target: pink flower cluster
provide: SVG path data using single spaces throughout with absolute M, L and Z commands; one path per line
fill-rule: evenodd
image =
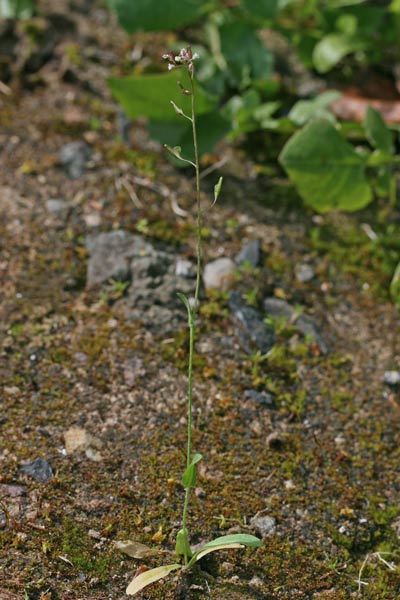
M 169 62 L 168 66 L 168 70 L 170 70 L 183 66 L 187 65 L 190 73 L 193 74 L 194 68 L 193 61 L 199 58 L 198 53 L 192 53 L 191 47 L 189 46 L 186 48 L 182 48 L 177 56 L 172 50 L 168 53 L 163 55 L 163 59 Z

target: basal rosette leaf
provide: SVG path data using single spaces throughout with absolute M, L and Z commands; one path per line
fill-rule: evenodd
M 262 546 L 262 541 L 258 538 L 249 534 L 233 534 L 231 535 L 221 536 L 207 543 L 196 552 L 193 555 L 188 564 L 188 568 L 196 562 L 208 554 L 219 550 L 236 549 L 246 547 L 251 547 L 256 548 Z
M 128 595 L 134 595 L 136 594 L 149 585 L 169 575 L 173 571 L 181 568 L 180 564 L 174 563 L 176 564 L 165 565 L 152 569 L 145 571 L 134 578 L 127 588 L 125 593 Z

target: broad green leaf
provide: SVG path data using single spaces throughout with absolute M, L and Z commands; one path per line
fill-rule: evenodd
M 327 110 L 330 104 L 342 96 L 340 93 L 334 90 L 324 92 L 312 100 L 299 100 L 291 109 L 288 116 L 292 121 L 298 125 L 303 125 L 312 118 L 321 117 L 327 118 L 333 122 L 335 122 L 335 116 Z
M 394 13 L 400 14 L 400 0 L 392 0 L 392 1 L 389 7 L 389 11 L 393 12 Z
M 347 55 L 355 51 L 362 49 L 364 45 L 359 39 L 339 33 L 329 33 L 317 43 L 313 51 L 313 62 L 317 71 L 321 73 L 326 73 L 331 69 Z
M 191 461 L 191 462 L 184 472 L 182 476 L 182 484 L 186 490 L 187 489 L 195 487 L 196 482 L 197 474 L 196 464 L 202 459 L 202 454 L 195 454 Z
M 310 205 L 319 212 L 325 212 L 334 208 L 349 211 L 357 210 L 367 205 L 372 199 L 371 188 L 367 181 L 365 174 L 366 157 L 360 155 L 353 148 L 340 134 L 328 120 L 319 119 L 309 123 L 292 137 L 285 146 L 280 156 L 279 160 L 306 203 Z
M 185 527 L 179 531 L 177 535 L 175 549 L 176 553 L 181 556 L 185 556 L 190 558 L 193 554 L 190 547 L 188 531 Z
M 253 16 L 258 17 L 264 19 L 273 19 L 277 14 L 278 10 L 279 0 L 242 0 L 242 4 Z
M 390 294 L 393 301 L 400 310 L 400 263 L 399 263 L 396 268 L 390 285 Z
M 217 201 L 221 191 L 223 181 L 223 177 L 220 177 L 217 183 L 214 187 L 214 200 L 213 204 L 215 204 Z
M 240 548 L 245 546 L 252 547 L 262 547 L 262 541 L 258 538 L 252 535 L 246 534 L 233 534 L 231 535 L 221 536 L 207 543 L 194 554 L 188 565 L 189 567 L 204 556 L 212 552 L 220 550 Z
M 121 78 L 108 78 L 108 84 L 113 94 L 123 107 L 127 115 L 131 118 L 136 118 L 140 116 L 144 116 L 156 121 L 173 122 L 181 122 L 181 117 L 172 110 L 168 100 L 180 106 L 187 115 L 191 113 L 191 101 L 189 97 L 182 94 L 178 86 L 178 81 L 183 81 L 186 75 L 182 69 L 177 69 L 169 73 L 145 75 L 133 75 Z M 197 84 L 196 89 L 196 114 L 200 115 L 210 111 L 215 107 L 215 103 Z
M 262 80 L 266 79 L 271 75 L 273 68 L 273 56 L 258 37 L 254 28 L 236 20 L 235 22 L 224 25 L 219 29 L 221 51 L 225 59 L 228 66 L 228 70 L 234 78 L 237 85 L 247 85 L 253 80 Z
M 380 150 L 389 154 L 393 152 L 393 140 L 391 131 L 387 126 L 380 113 L 372 107 L 368 106 L 365 118 L 364 125 L 367 138 L 371 145 Z
M 0 0 L 0 18 L 9 19 L 26 19 L 31 17 L 35 12 L 35 7 L 36 3 L 35 0 Z
M 159 31 L 176 29 L 194 22 L 199 19 L 203 11 L 205 4 L 204 0 L 179 0 L 179 4 L 173 0 L 131 0 L 107 0 L 109 7 L 117 13 L 118 19 L 122 27 L 130 33 L 141 30 L 146 31 Z
M 168 565 L 165 565 L 152 569 L 146 571 L 142 573 L 135 577 L 129 585 L 126 590 L 126 594 L 130 595 L 134 595 L 149 585 L 165 577 L 173 571 L 181 568 L 181 564 L 172 564 Z

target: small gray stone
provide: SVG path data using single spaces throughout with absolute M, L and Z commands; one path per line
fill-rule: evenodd
M 77 179 L 81 177 L 85 171 L 87 161 L 90 159 L 91 153 L 91 148 L 85 141 L 76 141 L 64 145 L 60 150 L 58 156 L 59 162 L 66 170 L 69 176 L 73 179 Z
M 53 198 L 46 201 L 46 208 L 48 212 L 57 217 L 63 219 L 67 217 L 69 212 L 71 208 L 70 204 L 66 201 L 61 199 Z
M 132 120 L 128 118 L 128 117 L 121 107 L 116 114 L 116 128 L 118 134 L 125 143 L 129 143 L 130 134 L 130 130 L 132 126 Z
M 185 312 L 181 301 L 178 296 L 178 292 L 183 293 L 189 297 L 194 293 L 195 284 L 192 277 L 185 277 L 176 273 L 176 256 L 172 253 L 159 250 L 153 247 L 134 254 L 130 264 L 130 270 L 132 282 L 127 296 L 124 300 L 127 318 L 134 320 L 140 320 L 150 329 L 161 331 L 165 334 L 171 332 L 185 320 Z
M 49 481 L 53 477 L 53 473 L 52 469 L 50 465 L 46 459 L 35 459 L 34 461 L 28 462 L 21 466 L 21 470 L 25 473 L 31 476 L 32 478 L 41 483 L 45 483 Z
M 235 260 L 236 264 L 241 265 L 246 263 L 250 264 L 254 268 L 259 264 L 260 258 L 260 244 L 259 240 L 253 240 L 244 246 L 238 254 L 236 255 Z
M 192 262 L 188 260 L 179 257 L 176 261 L 175 268 L 175 274 L 179 277 L 192 278 L 196 277 L 196 269 Z
M 103 283 L 112 278 L 121 281 L 129 281 L 131 278 L 131 270 L 130 263 L 133 256 L 145 257 L 149 254 L 154 251 L 153 247 L 141 238 L 123 230 L 116 230 L 96 235 L 89 235 L 86 239 L 86 246 L 89 252 L 90 256 L 87 269 L 87 287 L 92 287 Z
M 400 372 L 398 371 L 393 370 L 391 371 L 386 371 L 383 376 L 383 383 L 391 387 L 396 388 L 400 386 Z
M 245 390 L 244 394 L 246 398 L 254 401 L 259 404 L 268 408 L 272 409 L 276 408 L 275 398 L 270 394 L 266 392 L 259 392 L 255 390 L 249 389 L 250 390 Z
M 250 523 L 257 533 L 263 537 L 274 534 L 276 530 L 276 519 L 272 517 L 268 516 L 262 516 L 257 514 L 251 519 Z
M 305 263 L 302 263 L 295 266 L 295 274 L 296 278 L 299 282 L 304 283 L 308 282 L 314 278 L 315 274 L 313 268 L 309 265 Z
M 204 269 L 203 278 L 204 287 L 208 290 L 212 289 L 224 292 L 228 290 L 233 286 L 234 280 L 234 273 L 236 269 L 235 263 L 229 258 L 224 257 L 215 260 L 207 264 Z
M 265 324 L 261 316 L 257 310 L 249 306 L 242 298 L 238 292 L 232 292 L 229 301 L 229 308 L 238 326 L 237 334 L 243 345 L 245 350 L 250 354 L 254 351 L 253 345 L 264 354 L 270 351 L 275 341 L 275 333 L 273 328 Z
M 146 368 L 145 370 L 143 359 L 134 356 L 124 361 L 123 366 L 123 374 L 125 383 L 130 387 L 132 387 L 137 383 L 138 379 L 146 374 Z

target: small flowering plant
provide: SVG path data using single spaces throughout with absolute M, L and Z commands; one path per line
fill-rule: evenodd
M 188 509 L 191 490 L 196 486 L 197 465 L 203 456 L 198 453 L 192 454 L 193 377 L 193 363 L 196 326 L 195 320 L 199 303 L 202 240 L 201 236 L 202 226 L 202 214 L 200 198 L 200 168 L 197 138 L 195 108 L 195 102 L 194 61 L 199 57 L 197 53 L 192 54 L 191 47 L 181 49 L 177 56 L 173 51 L 163 55 L 163 59 L 168 61 L 168 69 L 185 68 L 189 77 L 189 85 L 187 89 L 180 81 L 178 84 L 183 94 L 191 97 L 191 112 L 188 116 L 181 108 L 171 101 L 173 108 L 177 114 L 190 121 L 192 125 L 194 156 L 194 162 L 182 156 L 180 147 L 165 147 L 173 156 L 193 166 L 196 178 L 197 238 L 197 259 L 196 282 L 194 298 L 190 299 L 181 293 L 178 294 L 187 309 L 189 333 L 188 388 L 186 466 L 181 480 L 185 493 L 183 505 L 181 528 L 177 534 L 175 548 L 176 562 L 141 572 L 135 577 L 126 590 L 127 595 L 134 595 L 152 583 L 164 578 L 172 572 L 181 569 L 190 569 L 195 563 L 208 554 L 217 550 L 250 547 L 260 547 L 262 544 L 259 538 L 248 534 L 236 534 L 219 537 L 207 543 L 195 552 L 191 549 L 187 524 Z M 222 177 L 214 187 L 214 205 L 221 191 Z

